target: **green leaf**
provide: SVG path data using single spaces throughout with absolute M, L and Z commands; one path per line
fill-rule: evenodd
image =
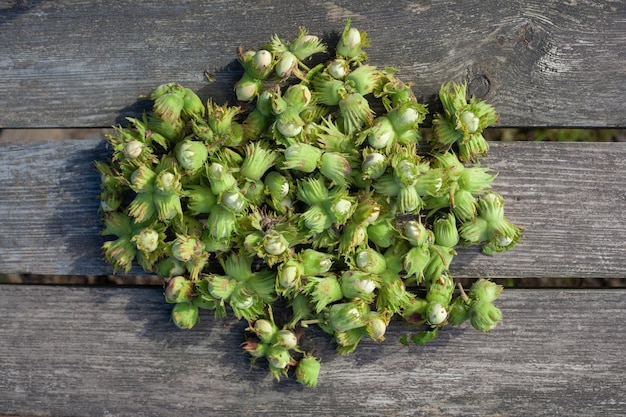
M 436 337 L 438 333 L 438 328 L 433 328 L 435 329 L 420 332 L 412 336 L 411 335 L 411 340 L 414 344 L 419 346 L 420 345 L 424 344 L 436 338 Z

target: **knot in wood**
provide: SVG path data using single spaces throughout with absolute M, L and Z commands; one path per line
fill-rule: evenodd
M 471 96 L 482 99 L 486 97 L 489 92 L 491 87 L 491 83 L 489 79 L 486 75 L 482 74 L 478 74 L 471 79 L 468 84 L 468 94 Z

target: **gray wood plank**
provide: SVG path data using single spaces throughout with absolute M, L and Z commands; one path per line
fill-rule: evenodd
M 460 250 L 452 265 L 452 270 L 456 277 L 529 278 L 625 278 L 626 228 L 626 213 L 622 208 L 626 201 L 626 143 L 521 143 L 492 143 L 490 154 L 482 163 L 500 172 L 492 187 L 505 197 L 505 213 L 510 221 L 526 228 L 523 242 L 512 250 L 489 257 L 481 254 L 474 248 Z M 93 140 L 45 142 L 25 145 L 16 144 L 0 146 L 0 273 L 25 273 L 91 275 L 105 275 L 112 272 L 101 256 L 100 248 L 104 240 L 99 234 L 101 227 L 98 209 L 99 176 L 91 162 L 106 157 L 104 142 Z
M 399 322 L 393 322 L 383 343 L 363 342 L 352 356 L 336 356 L 332 345 L 322 334 L 308 330 L 305 336 L 323 361 L 318 388 L 306 389 L 292 380 L 273 381 L 261 361 L 253 365 L 239 350 L 245 324 L 231 318 L 221 321 L 204 314 L 199 325 L 191 331 L 178 330 L 169 320 L 169 308 L 158 289 L 92 288 L 0 285 L 0 370 L 0 414 L 68 416 L 195 416 L 200 415 L 245 416 L 297 415 L 302 416 L 555 416 L 618 416 L 626 413 L 626 367 L 622 351 L 626 340 L 626 290 L 506 290 L 497 303 L 504 313 L 503 323 L 489 334 L 482 334 L 465 325 L 444 332 L 434 341 L 420 347 L 404 347 L 396 340 L 411 328 Z
M 234 59 L 238 45 L 257 50 L 274 32 L 288 39 L 296 36 L 299 25 L 334 42 L 347 16 L 353 17 L 354 25 L 368 32 L 373 40 L 369 53 L 373 64 L 398 67 L 402 79 L 414 82 L 418 98 L 431 104 L 441 82 L 468 80 L 471 92 L 492 102 L 501 113 L 501 126 L 625 126 L 626 101 L 621 97 L 626 78 L 626 3 L 608 0 L 582 0 L 571 2 L 532 0 L 517 2 L 478 1 L 446 2 L 309 0 L 300 2 L 208 1 L 197 2 L 126 0 L 113 3 L 81 0 L 64 0 L 51 2 L 35 1 L 26 2 L 0 1 L 0 65 L 0 127 L 107 127 L 126 116 L 137 115 L 147 104 L 136 100 L 162 82 L 177 81 L 221 102 L 232 99 L 232 85 L 241 73 Z M 203 78 L 205 69 L 216 73 L 217 82 L 209 86 Z

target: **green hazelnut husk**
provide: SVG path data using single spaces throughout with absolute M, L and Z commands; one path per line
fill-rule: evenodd
M 185 169 L 191 171 L 195 171 L 202 167 L 208 158 L 208 151 L 206 145 L 201 142 L 186 139 L 178 143 L 175 150 L 177 159 L 180 165 Z
M 276 339 L 276 344 L 285 348 L 286 349 L 293 349 L 297 348 L 298 344 L 298 340 L 296 334 L 292 330 L 286 329 L 282 329 L 277 332 L 275 337 Z
M 483 278 L 473 283 L 468 294 L 469 298 L 473 300 L 488 302 L 492 302 L 496 300 L 499 296 L 503 290 L 503 286 Z
M 367 248 L 355 254 L 355 262 L 357 267 L 363 271 L 373 274 L 382 274 L 387 268 L 386 262 L 384 257 L 382 254 L 371 248 Z
M 277 369 L 283 370 L 291 365 L 293 361 L 288 349 L 278 345 L 274 345 L 269 347 L 266 351 L 265 355 L 271 366 Z
M 448 312 L 444 305 L 436 302 L 432 302 L 427 305 L 426 312 L 426 320 L 428 324 L 435 326 L 441 325 L 447 320 L 448 316 Z
M 434 220 L 433 226 L 433 230 L 435 238 L 435 243 L 438 245 L 448 247 L 455 247 L 459 241 L 459 235 L 457 227 L 456 219 L 453 213 L 449 213 Z
M 375 312 L 371 312 L 368 316 L 367 320 L 366 331 L 369 337 L 373 340 L 377 342 L 381 342 L 385 339 L 384 335 L 385 335 L 388 325 L 388 320 L 381 314 Z
M 342 333 L 365 326 L 367 322 L 367 317 L 368 309 L 367 304 L 356 301 L 331 305 L 328 314 L 330 326 L 337 333 Z
M 376 277 L 369 273 L 361 271 L 354 271 L 350 270 L 345 272 L 340 276 L 341 291 L 346 298 L 351 299 L 361 299 L 369 302 L 373 299 L 375 291 L 378 285 L 378 280 Z
M 183 276 L 175 276 L 168 281 L 165 290 L 165 294 L 166 302 L 171 303 L 179 303 L 188 302 L 192 301 L 194 288 L 193 282 L 189 280 Z
M 253 325 L 249 329 L 257 335 L 262 342 L 266 343 L 270 343 L 275 337 L 278 331 L 277 326 L 270 320 L 264 319 L 260 319 L 255 321 Z
M 330 254 L 308 248 L 298 254 L 298 259 L 299 258 L 303 269 L 302 273 L 305 275 L 318 275 L 327 273 L 331 268 L 333 264 L 334 256 Z
M 155 115 L 161 120 L 172 124 L 177 123 L 180 118 L 185 102 L 183 97 L 178 93 L 168 93 L 160 96 L 155 100 L 153 110 Z
M 503 197 L 490 190 L 496 174 L 478 163 L 490 148 L 482 131 L 498 119 L 493 107 L 469 95 L 467 84 L 446 83 L 439 90 L 442 112 L 434 115 L 430 137 L 422 137 L 421 125 L 427 114 L 426 106 L 418 102 L 411 85 L 396 78 L 396 69 L 365 64 L 368 34 L 352 26 L 348 18 L 331 57 L 325 62 L 307 60 L 314 54 L 327 51 L 325 44 L 302 28 L 291 43 L 275 35 L 260 49 L 237 52 L 244 72 L 233 88 L 240 106 L 218 105 L 210 99 L 204 103 L 192 90 L 175 83 L 161 84 L 149 94 L 154 106 L 143 118 L 132 119 L 108 138 L 113 151 L 110 162 L 95 164 L 101 176 L 100 210 L 105 220 L 103 234 L 114 237 L 103 244 L 104 257 L 115 269 L 130 273 L 135 261 L 146 271 L 155 271 L 165 282 L 165 300 L 172 305 L 172 322 L 185 330 L 197 324 L 199 308 L 213 310 L 217 318 L 231 314 L 250 323 L 243 348 L 254 359 L 265 358 L 275 379 L 288 376 L 293 365 L 296 379 L 306 386 L 316 386 L 321 361 L 300 349 L 300 337 L 308 326 L 316 325 L 331 336 L 340 354 L 353 353 L 363 338 L 383 342 L 393 315 L 401 315 L 409 324 L 429 327 L 400 341 L 421 344 L 433 339 L 445 325 L 457 325 L 469 320 L 474 328 L 489 333 L 502 320 L 502 312 L 493 305 L 503 288 L 482 278 L 453 300 L 454 282 L 448 271 L 458 246 L 478 245 L 486 255 L 509 249 L 520 241 L 522 229 L 504 218 Z M 274 318 L 272 311 L 280 297 L 287 308 Z
M 464 322 L 470 318 L 469 303 L 462 297 L 457 297 L 452 303 L 449 309 L 448 322 L 453 325 L 459 325 Z
M 296 375 L 297 381 L 308 387 L 313 387 L 317 386 L 318 381 L 318 377 L 321 367 L 320 360 L 309 354 L 305 354 L 305 355 L 298 363 L 296 367 Z
M 325 309 L 331 303 L 341 300 L 343 297 L 341 286 L 338 279 L 335 275 L 329 275 L 324 277 L 308 277 L 307 282 L 303 290 L 306 295 L 310 297 L 311 302 L 315 305 L 315 309 L 318 313 Z
M 174 305 L 172 309 L 171 316 L 173 323 L 178 327 L 182 329 L 191 329 L 198 321 L 199 314 L 198 307 L 193 304 L 185 302 L 181 302 Z
M 470 324 L 476 329 L 483 332 L 489 332 L 495 328 L 498 323 L 502 320 L 502 314 L 501 310 L 491 303 L 484 301 L 478 301 L 473 304 L 470 310 Z
M 322 155 L 322 151 L 316 147 L 303 143 L 297 143 L 290 146 L 284 151 L 284 161 L 283 168 L 295 170 L 307 173 L 313 172 L 317 167 Z
M 277 275 L 277 288 L 280 288 L 282 290 L 286 290 L 295 287 L 300 283 L 302 276 L 304 272 L 304 266 L 300 262 L 295 259 L 290 259 L 278 266 Z

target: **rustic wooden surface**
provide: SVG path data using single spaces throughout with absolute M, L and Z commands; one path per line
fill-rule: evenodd
M 0 415 L 108 416 L 283 415 L 340 416 L 366 415 L 493 416 L 626 416 L 626 367 L 622 353 L 626 342 L 626 290 L 507 290 L 499 301 L 505 321 L 488 336 L 465 326 L 445 332 L 427 346 L 406 348 L 396 342 L 408 327 L 394 321 L 384 344 L 363 343 L 355 354 L 339 358 L 324 335 L 314 332 L 306 334 L 324 363 L 319 388 L 307 389 L 290 380 L 273 382 L 262 362 L 252 366 L 239 349 L 245 325 L 231 318 L 220 322 L 205 314 L 196 329 L 182 332 L 169 322 L 169 309 L 159 289 L 103 288 L 0 285 Z M 626 80 L 626 2 L 606 0 L 496 2 L 475 0 L 454 4 L 447 2 L 309 0 L 300 2 L 144 1 L 92 2 L 83 0 L 35 1 L 0 0 L 0 127 L 106 127 L 145 110 L 149 103 L 137 99 L 162 82 L 177 81 L 219 102 L 233 101 L 232 86 L 242 72 L 234 59 L 236 47 L 258 48 L 274 33 L 291 39 L 301 25 L 333 44 L 347 16 L 374 39 L 369 52 L 372 64 L 396 66 L 403 79 L 414 83 L 417 96 L 436 110 L 435 95 L 442 81 L 468 81 L 471 93 L 497 106 L 501 126 L 626 127 L 623 91 Z M 515 250 L 489 258 L 469 249 L 456 257 L 453 271 L 457 277 L 592 277 L 625 278 L 626 228 L 626 149 L 624 144 L 496 143 L 484 164 L 501 171 L 493 187 L 505 196 L 507 217 L 526 228 L 524 241 Z M 111 272 L 99 254 L 98 177 L 91 163 L 107 154 L 100 140 L 0 145 L 0 273 L 82 274 L 97 275 Z M 215 72 L 217 82 L 208 85 L 202 72 Z
M 492 187 L 505 197 L 505 213 L 510 220 L 526 228 L 523 242 L 512 250 L 489 257 L 481 254 L 474 248 L 460 250 L 453 263 L 453 272 L 457 277 L 532 278 L 625 278 L 624 257 L 626 250 L 626 212 L 622 209 L 626 203 L 626 143 L 492 143 L 490 153 L 482 164 L 500 172 Z M 98 209 L 99 176 L 93 167 L 92 161 L 108 157 L 103 141 L 81 140 L 4 145 L 0 149 L 0 273 L 70 274 L 77 275 L 106 275 L 112 271 L 101 256 L 100 248 L 104 240 L 99 234 L 101 227 Z
M 496 2 L 481 0 L 450 2 L 306 0 L 297 2 L 217 1 L 140 1 L 95 2 L 86 0 L 32 1 L 0 0 L 0 127 L 106 127 L 145 108 L 146 104 L 135 100 L 162 82 L 177 81 L 221 102 L 233 98 L 232 85 L 241 73 L 234 54 L 239 44 L 250 50 L 260 48 L 275 32 L 288 40 L 295 36 L 300 25 L 334 43 L 347 17 L 353 17 L 353 25 L 368 32 L 373 41 L 369 52 L 372 64 L 398 67 L 402 79 L 414 82 L 418 97 L 431 105 L 441 83 L 450 80 L 469 82 L 470 92 L 491 102 L 500 110 L 502 126 L 626 126 L 626 100 L 622 100 L 626 77 L 626 2 L 606 0 Z M 205 69 L 216 73 L 217 83 L 209 85 L 203 76 Z
M 442 333 L 435 341 L 420 347 L 403 347 L 397 339 L 412 328 L 394 321 L 383 344 L 363 342 L 352 356 L 336 356 L 332 345 L 321 332 L 307 332 L 308 341 L 323 360 L 318 388 L 306 388 L 291 380 L 273 381 L 262 361 L 250 366 L 249 358 L 238 349 L 243 340 L 245 324 L 234 319 L 218 320 L 203 314 L 199 325 L 191 331 L 178 330 L 169 320 L 169 308 L 158 289 L 91 288 L 0 285 L 0 370 L 0 414 L 79 416 L 273 416 L 277 415 L 320 416 L 569 416 L 621 416 L 626 412 L 626 363 L 623 356 L 626 339 L 626 290 L 506 290 L 497 303 L 504 312 L 504 322 L 488 335 L 477 332 L 466 324 Z

